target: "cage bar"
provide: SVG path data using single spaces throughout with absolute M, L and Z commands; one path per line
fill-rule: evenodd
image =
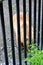
M 41 6 L 41 0 L 39 0 L 38 9 L 38 47 L 40 43 L 40 18 L 41 8 L 40 10 Z
M 1 1 L 0 5 L 0 9 L 1 21 L 2 30 L 3 38 L 3 42 L 4 48 L 5 60 L 5 64 L 8 65 L 9 65 L 8 58 L 7 47 L 6 37 L 5 28 L 4 17 L 3 7 L 3 3 Z
M 15 53 L 15 49 L 14 42 L 14 34 L 13 27 L 13 23 L 12 12 L 12 1 L 10 0 L 8 0 L 9 12 L 10 21 L 10 25 L 11 37 L 11 42 L 12 52 L 13 64 L 14 65 L 16 65 Z
M 26 48 L 27 50 L 26 45 L 26 0 L 23 0 L 23 13 L 24 21 L 23 19 L 24 31 L 24 57 L 27 58 Z M 27 65 L 27 62 L 25 62 L 25 65 Z
M 41 41 L 41 49 L 43 49 L 43 0 L 42 1 L 42 30 Z
M 32 3 L 31 2 L 33 1 L 29 0 L 29 44 L 31 44 L 31 14 L 32 16 L 31 11 L 31 5 Z
M 37 0 L 34 0 L 34 43 L 36 43 L 36 4 Z
M 19 7 L 19 0 L 16 0 L 16 4 L 17 10 L 17 26 L 18 30 L 17 28 L 18 34 L 18 45 L 19 57 L 19 65 L 22 65 L 21 54 L 21 42 L 19 41 L 21 41 L 20 37 L 21 39 L 20 34 L 20 21 L 19 12 L 20 14 L 19 10 L 20 12 Z

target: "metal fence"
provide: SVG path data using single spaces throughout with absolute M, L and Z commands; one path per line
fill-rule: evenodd
M 37 0 L 35 0 L 34 1 L 34 44 L 35 42 L 37 45 L 41 44 L 40 45 L 40 48 L 43 49 L 43 0 L 38 0 L 39 2 L 38 3 L 38 38 L 37 39 L 38 39 L 37 44 L 36 42 L 36 27 L 37 27 L 36 22 L 37 22 L 36 19 L 37 15 L 36 14 L 36 10 L 37 6 L 36 8 L 37 2 Z M 4 15 L 3 7 L 3 3 L 4 2 L 0 1 L 0 9 L 1 23 L 2 28 L 3 38 L 4 49 L 5 57 L 5 64 L 8 65 L 9 65 L 8 57 L 7 48 L 6 37 L 5 28 Z M 9 11 L 10 21 L 10 25 L 11 37 L 11 41 L 12 53 L 13 65 L 16 65 L 16 59 L 15 61 L 16 57 L 15 59 L 15 53 L 14 42 L 14 38 L 13 29 L 13 25 L 12 12 L 12 0 L 8 0 Z M 20 22 L 19 15 L 19 11 L 20 13 L 19 6 L 19 0 L 16 0 L 17 14 L 17 19 L 18 33 L 18 44 L 19 58 L 19 65 L 22 65 L 22 60 L 21 53 L 20 40 L 20 25 L 19 20 Z M 26 0 L 23 0 L 23 9 L 24 23 L 24 57 L 26 58 L 27 57 L 26 50 Z M 31 43 L 31 29 L 32 17 L 31 18 L 32 13 L 31 10 L 32 12 L 31 4 L 32 6 L 31 2 L 32 3 L 31 1 L 33 0 L 29 0 L 29 43 Z M 40 18 L 41 19 L 40 15 L 41 17 L 41 3 L 42 5 L 42 29 L 41 27 L 40 23 L 41 24 Z M 24 63 L 27 65 L 27 62 Z M 41 43 L 40 43 L 40 39 L 41 39 Z M 39 31 L 42 30 L 41 32 Z M 40 2 L 42 1 L 42 3 Z M 42 38 L 40 38 L 40 37 L 41 37 Z

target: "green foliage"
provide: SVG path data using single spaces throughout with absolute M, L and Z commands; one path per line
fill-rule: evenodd
M 27 61 L 29 64 L 30 65 L 43 65 L 43 50 L 40 50 L 40 47 L 38 50 L 38 46 L 37 48 L 35 44 L 32 44 L 28 47 L 30 47 L 30 50 L 28 50 L 28 58 L 27 58 L 23 61 Z

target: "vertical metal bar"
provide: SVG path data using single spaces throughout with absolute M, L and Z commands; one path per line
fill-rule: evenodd
M 31 0 L 29 0 L 29 44 L 31 44 Z
M 13 27 L 13 23 L 12 12 L 12 1 L 10 0 L 8 0 L 9 10 L 10 21 L 10 25 L 11 33 L 11 41 L 12 53 L 13 61 L 13 65 L 16 65 L 15 59 L 16 61 L 15 57 L 15 53 L 14 42 L 14 34 Z
M 36 0 L 34 0 L 34 43 L 36 43 Z
M 22 65 L 21 58 L 21 48 L 20 39 L 21 41 L 20 36 L 20 21 L 19 10 L 19 0 L 16 0 L 17 12 L 17 21 L 18 33 L 18 45 L 19 57 L 19 65 Z
M 4 49 L 5 57 L 5 61 L 6 65 L 9 65 L 8 58 L 7 48 L 6 37 L 5 28 L 4 17 L 3 7 L 3 3 L 1 1 L 0 5 L 1 15 L 0 13 L 1 17 L 1 23 L 2 27 L 3 39 L 3 44 L 4 42 L 3 46 L 4 44 Z
M 40 13 L 41 9 L 41 0 L 39 0 L 38 9 L 38 45 L 39 47 L 40 39 L 40 15 L 41 11 Z
M 41 37 L 42 35 L 41 40 L 41 49 L 43 49 L 43 0 L 42 1 L 42 33 Z
M 23 0 L 23 13 L 24 21 L 23 19 L 24 29 L 24 53 L 25 59 L 27 57 L 26 50 L 27 49 L 26 46 L 26 0 Z M 24 63 L 27 65 L 27 62 Z

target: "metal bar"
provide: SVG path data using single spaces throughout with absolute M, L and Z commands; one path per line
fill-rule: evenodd
M 24 57 L 27 58 L 26 48 L 27 50 L 26 45 L 26 0 L 23 0 L 23 13 L 24 21 L 23 19 L 24 29 Z M 25 65 L 27 65 L 27 62 L 25 62 Z
M 5 28 L 4 17 L 3 7 L 3 3 L 1 1 L 0 5 L 1 15 L 1 23 L 2 27 L 3 39 L 4 50 L 5 56 L 5 64 L 8 65 L 9 65 L 8 58 L 7 48 L 6 37 Z
M 38 9 L 38 47 L 40 43 L 40 15 L 41 11 L 40 13 L 41 9 L 41 0 L 39 0 Z
M 31 44 L 31 0 L 29 0 L 29 44 Z
M 41 49 L 43 49 L 43 0 L 42 1 L 42 30 L 41 41 Z
M 36 43 L 36 0 L 34 0 L 34 43 Z
M 20 37 L 21 39 L 20 34 L 20 21 L 19 10 L 20 12 L 19 7 L 19 0 L 16 0 L 16 4 L 17 10 L 17 26 L 18 30 L 17 28 L 18 32 L 18 45 L 19 57 L 19 65 L 22 65 L 22 63 L 21 60 L 22 62 L 21 57 L 21 46 L 20 41 L 21 41 Z
M 13 61 L 13 65 L 16 65 L 16 62 L 15 59 L 16 61 L 15 56 L 15 52 L 14 41 L 14 34 L 13 27 L 13 23 L 12 12 L 12 1 L 10 0 L 8 0 L 9 10 L 10 21 L 10 25 L 11 35 L 11 41 L 12 53 Z

